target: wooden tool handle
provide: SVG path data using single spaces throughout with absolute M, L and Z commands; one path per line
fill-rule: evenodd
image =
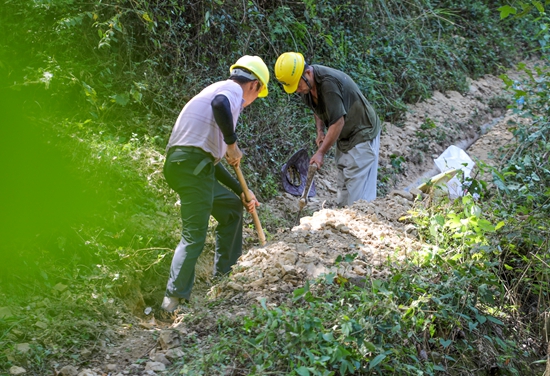
M 235 170 L 237 177 L 245 195 L 246 200 L 249 201 L 252 199 L 250 192 L 248 188 L 241 170 L 239 166 L 233 166 Z M 263 247 L 266 243 L 265 237 L 258 215 L 254 207 L 252 214 L 255 226 L 261 244 Z
M 309 165 L 308 170 L 305 187 L 301 197 L 307 204 L 309 192 L 310 191 L 315 173 L 318 169 L 318 165 L 315 163 Z

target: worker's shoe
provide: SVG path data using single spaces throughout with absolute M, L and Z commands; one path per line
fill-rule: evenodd
M 176 297 L 171 297 L 165 296 L 162 303 L 161 308 L 165 311 L 170 313 L 175 311 L 178 307 L 180 304 L 180 298 Z

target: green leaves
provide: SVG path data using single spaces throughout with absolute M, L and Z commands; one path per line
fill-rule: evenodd
M 440 337 L 439 342 L 444 349 L 446 349 L 451 345 L 453 341 L 451 340 L 445 340 L 441 338 Z
M 504 19 L 511 15 L 515 15 L 516 13 L 516 8 L 513 7 L 508 5 L 506 5 L 499 8 L 498 9 L 500 12 L 500 18 L 503 19 Z
M 126 106 L 129 102 L 130 101 L 130 97 L 129 94 L 125 93 L 121 93 L 123 94 L 116 94 L 110 97 L 112 101 L 113 102 L 118 104 L 122 106 Z
M 368 369 L 371 370 L 378 366 L 381 363 L 386 359 L 387 355 L 391 353 L 391 351 L 389 351 L 382 354 L 377 355 L 373 360 L 369 362 L 369 364 Z

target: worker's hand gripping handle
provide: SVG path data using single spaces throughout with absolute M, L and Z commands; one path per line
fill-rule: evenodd
M 235 170 L 238 180 L 242 188 L 245 195 L 246 200 L 249 201 L 252 199 L 248 188 L 241 170 L 239 166 L 233 166 Z M 252 213 L 253 218 L 256 230 L 257 231 L 260 243 L 263 247 L 266 243 L 265 236 L 256 210 L 254 209 Z

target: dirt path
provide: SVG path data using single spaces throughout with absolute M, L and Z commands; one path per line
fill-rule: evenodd
M 385 259 L 390 255 L 398 260 L 407 256 L 406 252 L 421 248 L 420 244 L 410 229 L 398 220 L 413 205 L 413 195 L 409 192 L 425 178 L 437 174 L 433 160 L 452 144 L 467 150 L 470 157 L 493 163 L 496 151 L 511 141 L 511 135 L 507 130 L 507 122 L 513 115 L 505 110 L 506 94 L 501 79 L 490 75 L 470 83 L 470 91 L 463 95 L 457 92 L 435 93 L 431 99 L 411 106 L 400 124 L 385 123 L 380 148 L 380 176 L 398 188 L 370 203 L 360 202 L 344 209 L 335 209 L 335 167 L 329 160 L 316 177 L 317 196 L 310 201 L 297 227 L 277 230 L 265 247 L 253 246 L 240 260 L 230 277 L 213 286 L 203 283 L 196 285 L 191 307 L 163 320 L 159 318 L 158 311 L 136 319 L 135 324 L 113 329 L 114 333 L 113 346 L 105 346 L 97 350 L 91 358 L 87 369 L 65 368 L 63 375 L 82 376 L 107 375 L 153 375 L 163 370 L 182 354 L 180 348 L 183 338 L 208 332 L 221 313 L 227 316 L 246 314 L 250 306 L 264 297 L 269 305 L 277 305 L 290 293 L 306 281 L 323 273 L 336 272 L 352 281 L 359 281 L 366 276 L 383 276 L 388 273 L 382 266 Z M 284 192 L 278 197 L 261 208 L 276 217 L 289 219 L 296 218 L 298 199 Z M 188 315 L 201 315 L 201 326 L 185 325 L 181 322 Z M 206 308 L 209 298 L 222 298 L 227 304 Z M 352 262 L 342 262 L 335 266 L 336 257 L 348 255 L 356 255 Z M 246 236 L 255 242 L 256 236 L 252 229 L 246 228 Z M 518 73 L 508 72 L 514 78 Z

